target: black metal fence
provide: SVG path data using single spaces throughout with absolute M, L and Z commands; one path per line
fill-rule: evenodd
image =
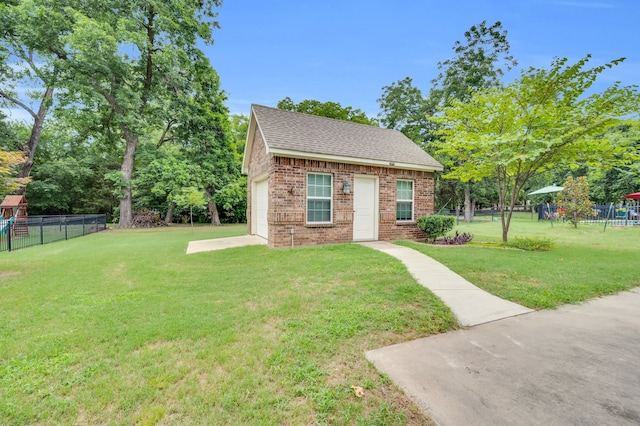
M 580 223 L 601 224 L 605 223 L 615 226 L 627 226 L 640 225 L 640 206 L 634 205 L 617 206 L 612 203 L 608 205 L 593 205 L 591 215 L 581 220 Z M 566 220 L 562 210 L 555 204 L 542 204 L 537 206 L 538 216 L 538 220 L 558 220 L 562 221 Z
M 499 221 L 501 216 L 500 210 L 496 209 L 474 209 L 473 220 L 475 222 L 488 222 Z M 458 223 L 464 220 L 464 211 L 452 209 L 446 210 L 440 210 L 439 214 L 451 216 L 455 216 Z M 531 213 L 530 207 L 522 206 L 516 206 L 513 210 L 514 213 Z
M 96 215 L 43 216 L 34 216 L 30 217 L 26 220 L 19 220 L 5 226 L 4 229 L 0 229 L 0 252 L 5 251 L 11 251 L 31 246 L 44 244 L 52 242 L 74 238 L 101 231 L 106 229 L 106 214 L 98 214 Z
M 615 226 L 627 226 L 640 225 L 640 205 L 633 205 L 617 206 L 613 204 L 607 205 L 596 205 L 592 206 L 592 214 L 588 217 L 581 220 L 580 223 L 602 224 L 606 223 Z M 515 213 L 526 213 L 531 215 L 531 220 L 546 221 L 566 221 L 563 211 L 555 204 L 540 204 L 533 206 L 516 206 L 513 211 Z M 496 209 L 476 209 L 474 212 L 473 222 L 484 222 L 499 221 L 501 213 Z M 439 214 L 455 216 L 458 223 L 463 221 L 463 211 L 449 210 L 440 210 Z

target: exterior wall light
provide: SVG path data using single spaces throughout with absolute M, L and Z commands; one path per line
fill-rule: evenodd
M 350 194 L 351 190 L 350 184 L 345 180 L 344 182 L 343 180 L 343 187 L 342 187 L 344 195 L 345 194 Z

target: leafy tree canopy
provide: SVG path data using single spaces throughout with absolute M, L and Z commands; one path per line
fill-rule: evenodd
M 426 147 L 427 143 L 432 140 L 435 127 L 434 123 L 428 120 L 427 116 L 432 115 L 435 111 L 435 103 L 429 98 L 425 98 L 419 88 L 415 87 L 410 76 L 383 88 L 383 95 L 376 101 L 379 103 L 381 111 L 378 115 L 380 119 L 381 124 L 387 128 L 398 130 L 410 139 L 422 146 Z
M 200 86 L 195 81 L 209 72 L 210 65 L 198 47 L 199 43 L 212 44 L 212 31 L 217 25 L 215 7 L 221 4 L 221 0 L 170 0 L 162 1 L 146 0 L 127 2 L 108 0 L 81 2 L 74 0 L 19 0 L 2 6 L 3 17 L 0 21 L 5 49 L 0 54 L 22 59 L 27 65 L 20 68 L 41 79 L 48 101 L 41 105 L 50 106 L 53 89 L 58 87 L 58 106 L 77 111 L 81 117 L 94 123 L 82 127 L 95 129 L 102 135 L 112 134 L 104 140 L 124 141 L 120 178 L 121 192 L 119 226 L 128 227 L 132 220 L 132 180 L 135 167 L 135 155 L 139 139 L 163 128 L 162 137 L 170 138 L 169 131 L 178 127 L 187 128 L 193 105 L 190 101 Z M 21 75 L 10 75 L 10 82 L 18 81 Z M 2 97 L 12 101 L 8 90 Z M 40 57 L 46 66 L 38 67 Z
M 456 159 L 446 177 L 465 181 L 495 177 L 497 181 L 499 204 L 502 214 L 503 240 L 507 241 L 512 209 L 520 192 L 529 180 L 538 173 L 560 166 L 569 168 L 584 164 L 607 164 L 632 162 L 638 155 L 624 142 L 616 143 L 605 134 L 605 130 L 621 119 L 638 113 L 640 98 L 635 87 L 625 87 L 615 84 L 601 93 L 586 93 L 601 72 L 620 63 L 623 58 L 590 69 L 586 68 L 590 55 L 573 64 L 569 64 L 567 59 L 555 59 L 549 69 L 531 68 L 522 72 L 520 78 L 505 87 L 478 91 L 467 101 L 453 100 L 450 106 L 442 108 L 442 114 L 431 119 L 441 125 L 442 141 L 437 143 L 439 150 Z
M 378 126 L 378 120 L 374 118 L 369 118 L 364 112 L 359 109 L 355 109 L 349 106 L 343 108 L 338 102 L 322 102 L 315 100 L 304 100 L 297 104 L 289 97 L 287 97 L 277 103 L 278 108 L 284 110 L 309 114 L 319 116 L 370 125 Z
M 17 167 L 25 161 L 24 155 L 22 152 L 8 151 L 4 151 L 0 150 L 0 196 L 4 195 L 26 185 L 30 178 L 17 178 Z
M 477 90 L 501 85 L 501 79 L 505 72 L 517 66 L 517 62 L 510 53 L 510 45 L 507 38 L 507 31 L 502 28 L 502 22 L 498 21 L 488 27 L 485 20 L 480 23 L 469 28 L 464 34 L 466 42 L 456 41 L 453 48 L 455 56 L 438 64 L 441 73 L 432 82 L 434 86 L 430 94 L 431 98 L 447 105 L 454 99 L 462 100 L 467 99 Z

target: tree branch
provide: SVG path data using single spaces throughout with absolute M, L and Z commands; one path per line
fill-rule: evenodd
M 4 90 L 0 89 L 0 96 L 4 98 L 18 106 L 19 106 L 26 111 L 35 119 L 37 118 L 37 114 L 30 108 L 24 103 L 5 92 Z
M 159 149 L 164 143 L 168 141 L 173 140 L 173 138 L 168 138 L 166 137 L 168 133 L 171 129 L 175 123 L 175 121 L 171 120 L 169 120 L 166 127 L 163 131 L 161 136 L 156 146 Z

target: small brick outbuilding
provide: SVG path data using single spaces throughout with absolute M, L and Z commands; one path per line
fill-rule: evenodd
M 252 104 L 242 167 L 242 172 L 248 176 L 248 233 L 266 238 L 270 247 L 300 246 L 357 241 L 415 239 L 423 236 L 417 225 L 416 218 L 434 213 L 434 171 L 442 171 L 442 165 L 399 131 L 287 111 Z

